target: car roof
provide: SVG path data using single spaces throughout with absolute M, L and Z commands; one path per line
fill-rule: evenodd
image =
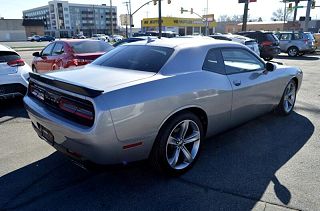
M 224 37 L 232 39 L 232 38 L 237 39 L 246 40 L 246 41 L 250 40 L 254 40 L 254 39 L 246 37 L 241 35 L 227 34 L 223 34 L 219 35 L 211 35 L 209 36 L 214 38 L 217 37 Z
M 16 51 L 11 48 L 7 46 L 0 44 L 0 51 L 14 52 Z
M 124 45 L 146 45 L 163 47 L 174 48 L 178 47 L 180 48 L 184 48 L 199 47 L 204 46 L 217 45 L 217 47 L 222 45 L 227 46 L 239 46 L 240 44 L 233 42 L 221 40 L 217 40 L 210 38 L 206 37 L 202 38 L 203 37 L 195 38 L 197 37 L 188 39 L 183 38 L 179 38 L 161 39 L 155 39 L 150 42 L 143 40 L 144 41 L 139 41 L 132 43 L 128 43 Z

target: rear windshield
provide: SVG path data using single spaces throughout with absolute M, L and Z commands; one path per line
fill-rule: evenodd
M 113 47 L 109 44 L 105 42 L 101 41 L 82 41 L 78 42 L 71 42 L 69 43 L 75 53 L 81 54 L 82 53 L 89 53 L 102 52 L 106 52 L 110 51 Z
M 126 46 L 119 46 L 111 51 L 107 53 L 93 62 L 93 64 L 98 65 L 109 67 L 128 69 L 141 71 L 152 72 L 158 72 L 166 62 L 173 53 L 174 49 L 165 47 L 151 46 L 145 46 L 130 45 Z
M 14 52 L 11 52 L 1 51 L 0 54 L 0 63 L 5 63 L 10 62 L 21 58 L 20 57 L 17 53 Z
M 274 34 L 270 33 L 265 33 L 265 36 L 266 40 L 271 41 L 273 42 L 278 40 L 278 39 Z

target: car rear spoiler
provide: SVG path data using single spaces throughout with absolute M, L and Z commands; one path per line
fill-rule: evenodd
M 40 82 L 59 88 L 67 91 L 85 96 L 93 98 L 98 96 L 102 94 L 103 92 L 103 90 L 98 90 L 90 88 L 77 85 L 66 82 L 60 81 L 53 78 L 48 77 L 44 75 L 42 75 L 35 73 L 29 73 L 30 79 L 33 79 Z

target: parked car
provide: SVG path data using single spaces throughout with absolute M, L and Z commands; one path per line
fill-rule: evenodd
M 50 42 L 55 40 L 55 38 L 51 36 L 45 35 L 46 36 L 33 35 L 32 37 L 28 37 L 28 41 L 32 41 L 31 42 L 35 41 L 39 42 L 44 41 L 48 41 Z
M 114 48 L 115 47 L 128 43 L 140 41 L 145 40 L 151 39 L 152 40 L 158 39 L 158 37 L 148 36 L 143 36 L 139 37 L 133 37 L 121 40 L 113 44 Z
M 258 42 L 259 45 L 260 55 L 264 60 L 269 61 L 273 59 L 276 56 L 281 53 L 281 50 L 279 46 L 279 41 L 277 37 L 271 32 L 261 31 L 244 31 L 242 32 L 238 32 L 237 34 L 248 37 L 254 39 Z
M 278 32 L 276 35 L 280 41 L 280 45 L 281 51 L 287 53 L 291 57 L 302 55 L 306 53 L 311 53 L 315 52 L 316 49 L 315 40 L 313 36 L 310 32 Z
M 40 36 L 39 42 L 40 40 L 40 42 L 43 41 L 47 41 L 51 42 L 55 40 L 55 38 L 51 36 L 46 35 L 44 36 Z
M 14 97 L 20 95 L 25 95 L 27 89 L 29 76 L 29 72 L 31 72 L 30 66 L 23 61 L 17 52 L 10 48 L 6 46 L 0 44 L 0 99 L 4 99 Z
M 114 42 L 116 42 L 120 41 L 124 39 L 124 37 L 120 35 L 113 35 L 112 38 Z
M 73 66 L 79 66 L 87 64 L 91 62 L 95 59 L 114 48 L 111 45 L 105 42 L 98 40 L 87 40 L 79 39 L 77 40 L 61 40 L 51 43 L 44 48 L 41 52 L 37 52 L 33 53 L 34 58 L 32 62 L 32 68 L 33 72 L 44 72 L 66 68 Z
M 35 41 L 40 41 L 40 36 L 38 35 L 34 35 L 30 37 L 29 36 L 27 40 L 32 42 Z
M 87 37 L 82 34 L 77 34 L 73 36 L 73 39 L 87 39 L 85 38 Z
M 170 31 L 162 31 L 162 37 L 172 38 L 174 37 L 178 37 L 179 35 L 174 32 Z M 159 36 L 159 32 L 157 31 L 147 31 L 146 34 L 146 36 Z
M 224 40 L 237 42 L 247 46 L 249 48 L 253 51 L 258 55 L 260 56 L 260 52 L 258 43 L 253 39 L 239 35 L 226 34 L 223 34 L 219 35 L 209 35 L 209 37 L 220 40 Z
M 91 38 L 91 39 L 95 40 L 99 40 L 106 41 L 107 40 L 106 35 L 102 34 L 93 34 Z
M 31 73 L 28 95 L 24 98 L 25 106 L 35 130 L 41 138 L 60 151 L 81 162 L 90 161 L 100 164 L 110 164 L 135 161 L 149 158 L 153 167 L 171 175 L 181 174 L 192 167 L 198 156 L 205 137 L 208 137 L 235 126 L 275 109 L 282 115 L 289 115 L 293 110 L 297 93 L 302 81 L 302 71 L 295 67 L 284 66 L 265 62 L 248 48 L 238 43 L 208 39 L 177 39 L 156 40 L 148 43 L 141 41 L 126 44 L 115 48 L 85 67 L 75 70 L 54 72 L 43 75 Z

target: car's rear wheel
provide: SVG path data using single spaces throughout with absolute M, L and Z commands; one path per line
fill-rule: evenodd
M 289 115 L 292 111 L 294 107 L 296 98 L 296 93 L 297 89 L 296 82 L 293 80 L 291 80 L 287 85 L 285 89 L 281 100 L 277 108 L 278 113 L 281 115 Z
M 294 47 L 290 47 L 288 50 L 288 55 L 291 57 L 295 57 L 299 55 L 299 49 L 298 48 L 293 46 Z
M 199 155 L 199 151 L 201 142 L 203 138 L 203 126 L 201 122 L 197 116 L 192 113 L 181 113 L 170 120 L 160 131 L 156 140 L 149 158 L 152 166 L 161 172 L 166 174 L 176 176 L 181 174 L 185 172 L 192 167 Z

